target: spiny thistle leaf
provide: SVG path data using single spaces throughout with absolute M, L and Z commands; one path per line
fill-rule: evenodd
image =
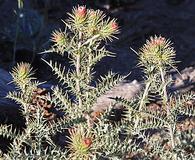
M 67 91 L 64 92 L 64 91 L 57 86 L 52 89 L 53 93 L 52 91 L 52 96 L 53 96 L 55 100 L 55 104 L 59 106 L 61 106 L 59 107 L 65 109 L 71 107 L 72 107 L 72 103 L 70 99 L 69 98 Z
M 97 95 L 100 95 L 104 93 L 113 87 L 117 84 L 123 81 L 128 75 L 126 76 L 121 76 L 115 73 L 111 72 L 110 72 L 105 76 L 103 77 L 102 75 L 96 84 L 96 91 Z
M 190 92 L 188 93 L 176 96 L 175 98 L 175 102 L 176 110 L 178 113 L 178 114 L 191 116 L 195 116 L 195 96 L 194 92 Z
M 178 110 L 179 114 L 184 115 L 191 116 L 195 116 L 195 106 L 185 106 L 183 107 Z
M 138 108 L 136 105 L 136 104 L 135 100 L 131 100 L 131 101 L 121 97 L 114 97 L 116 98 L 112 98 L 117 102 L 115 103 L 119 103 L 123 106 L 127 108 L 132 108 L 133 110 L 137 110 Z
M 30 103 L 27 98 L 26 100 L 21 93 L 17 92 L 9 92 L 7 96 L 5 97 L 13 100 L 15 101 L 15 102 L 23 106 L 28 106 Z
M 155 129 L 166 128 L 166 123 L 165 125 L 164 120 L 158 120 L 161 118 L 153 117 L 155 118 L 151 117 L 153 118 L 149 118 L 143 121 L 139 121 L 138 127 L 135 129 L 142 131 L 140 130 Z
M 19 134 L 18 132 L 17 134 L 17 130 L 12 128 L 14 127 L 11 125 L 6 126 L 8 125 L 0 125 L 0 135 L 6 138 L 11 138 L 12 139 L 16 138 Z
M 109 72 L 105 77 L 101 76 L 100 79 L 96 83 L 95 87 L 90 90 L 89 98 L 91 99 L 91 104 L 95 104 L 94 103 L 97 99 L 97 98 L 116 85 L 123 81 L 126 77 L 127 76 L 122 76 L 115 74 L 117 73 Z
M 71 76 L 73 73 L 69 71 L 67 71 L 67 74 L 64 66 L 63 68 L 62 65 L 57 63 L 58 62 L 51 62 L 53 61 L 48 62 L 44 60 L 43 61 L 48 64 L 51 68 L 55 75 L 57 75 L 57 77 L 61 83 L 65 86 L 71 87 L 72 90 L 74 90 L 75 86 L 74 88 L 74 83 L 75 83 L 73 79 L 72 80 Z
M 106 50 L 105 48 L 100 48 L 102 49 L 98 49 L 94 50 L 94 52 L 92 56 L 92 60 L 90 66 L 93 66 L 103 58 L 109 56 L 113 57 L 115 54 Z

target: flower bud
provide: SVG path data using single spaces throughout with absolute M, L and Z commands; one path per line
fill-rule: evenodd
M 65 41 L 65 36 L 63 32 L 59 31 L 54 31 L 52 34 L 51 41 L 57 44 L 63 44 Z
M 111 24 L 111 28 L 114 30 L 118 30 L 118 24 L 116 22 L 112 22 Z
M 11 73 L 11 74 L 13 78 L 14 83 L 19 87 L 21 88 L 22 87 L 28 83 L 33 79 L 35 79 L 31 76 L 35 73 L 32 70 L 32 69 L 29 63 L 25 63 L 21 62 L 23 63 L 18 63 L 17 66 L 14 67 Z
M 30 72 L 30 65 L 26 63 L 22 63 L 19 67 L 18 65 L 18 74 L 20 77 L 25 79 L 26 78 L 27 78 Z
M 92 142 L 91 138 L 85 138 L 83 141 L 85 146 L 88 148 L 91 146 Z
M 27 79 L 32 75 L 31 70 L 32 72 L 32 69 L 29 63 L 20 63 L 18 64 L 17 65 L 17 66 L 13 68 L 13 69 L 12 73 L 13 77 L 17 78 L 16 77 L 22 81 L 26 80 Z
M 94 17 L 95 19 L 96 13 L 93 9 L 90 9 L 89 12 L 90 17 Z
M 85 6 L 79 6 L 76 12 L 76 15 L 83 18 L 84 17 L 86 16 L 87 10 Z

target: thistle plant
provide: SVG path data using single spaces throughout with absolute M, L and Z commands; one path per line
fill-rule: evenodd
M 114 129 L 108 127 L 106 120 L 106 112 L 101 114 L 94 114 L 92 108 L 98 97 L 125 78 L 114 73 L 110 72 L 106 76 L 102 76 L 97 82 L 93 82 L 94 65 L 104 57 L 109 56 L 113 56 L 114 54 L 106 50 L 105 45 L 108 41 L 112 41 L 118 33 L 118 25 L 115 19 L 107 18 L 105 14 L 99 10 L 95 11 L 82 6 L 74 7 L 67 20 L 63 21 L 65 26 L 65 31 L 60 30 L 52 32 L 51 40 L 53 44 L 49 51 L 59 54 L 64 58 L 64 55 L 67 54 L 70 61 L 71 68 L 67 70 L 63 65 L 53 61 L 48 62 L 44 60 L 50 67 L 59 80 L 59 85 L 52 87 L 51 94 L 46 95 L 38 94 L 41 83 L 35 81 L 30 65 L 25 63 L 19 64 L 14 68 L 12 73 L 13 81 L 16 85 L 18 90 L 14 92 L 10 92 L 7 97 L 12 99 L 21 105 L 21 114 L 25 117 L 26 127 L 21 134 L 13 135 L 7 126 L 6 133 L 14 139 L 12 145 L 10 152 L 3 157 L 16 158 L 24 158 L 39 159 L 40 157 L 46 159 L 100 159 L 98 158 L 109 156 L 110 158 L 114 156 L 121 157 L 125 150 L 127 142 L 119 144 L 123 150 L 115 155 L 116 148 L 112 144 L 107 146 L 106 151 L 103 146 L 108 142 L 116 144 L 120 143 L 120 140 L 113 141 L 114 137 L 118 135 L 119 127 Z M 64 115 L 63 117 L 54 119 L 54 121 L 50 121 L 45 116 L 45 104 L 53 107 Z M 53 142 L 53 138 L 60 133 L 65 133 L 69 129 L 69 133 L 61 139 L 68 137 L 61 149 L 58 145 L 58 139 Z M 105 122 L 101 120 L 105 118 Z M 113 136 L 108 136 L 112 133 Z M 60 143 L 62 143 L 59 138 Z M 52 112 L 51 110 L 47 111 Z
M 77 115 L 80 114 L 81 116 L 83 111 L 88 112 L 91 108 L 96 100 L 96 97 L 99 91 L 98 85 L 102 85 L 97 83 L 97 87 L 91 86 L 91 84 L 93 77 L 93 68 L 96 63 L 106 56 L 113 56 L 113 54 L 105 49 L 105 46 L 102 45 L 102 42 L 113 39 L 118 32 L 118 26 L 115 19 L 106 18 L 106 16 L 103 12 L 98 10 L 96 11 L 88 9 L 84 6 L 79 6 L 73 9 L 72 13 L 69 13 L 69 17 L 67 20 L 63 21 L 65 25 L 65 31 L 54 31 L 52 35 L 51 40 L 53 44 L 51 51 L 61 55 L 67 54 L 74 69 L 69 69 L 67 74 L 65 72 L 65 68 L 63 68 L 56 62 L 51 61 L 47 62 L 64 86 L 71 88 L 65 91 L 67 96 L 71 95 L 75 97 L 74 103 L 68 103 L 72 100 L 68 100 L 66 106 L 71 106 L 69 111 L 65 111 L 71 113 L 72 113 L 71 109 L 77 110 Z M 107 77 L 108 83 L 104 84 L 109 86 L 114 83 L 113 80 L 114 74 L 110 73 Z M 54 89 L 54 93 L 58 100 L 60 100 L 58 92 L 55 94 L 58 87 Z M 123 78 L 119 77 L 118 76 L 118 80 Z
M 142 135 L 143 144 L 144 143 L 153 148 L 153 152 L 161 158 L 164 157 L 174 159 L 182 158 L 176 148 L 179 147 L 178 142 L 180 143 L 182 139 L 176 138 L 180 131 L 176 129 L 178 118 L 182 115 L 181 111 L 185 113 L 185 115 L 191 116 L 184 108 L 186 107 L 184 101 L 193 101 L 194 97 L 189 93 L 184 96 L 190 98 L 187 100 L 181 100 L 180 96 L 168 93 L 168 88 L 172 82 L 171 78 L 169 74 L 170 69 L 176 69 L 175 65 L 176 61 L 174 60 L 175 56 L 175 52 L 170 41 L 160 36 L 155 36 L 146 41 L 146 44 L 141 48 L 137 54 L 139 59 L 139 66 L 143 69 L 145 86 L 143 91 L 138 97 L 131 101 L 118 97 L 115 100 L 123 105 L 127 107 L 126 117 L 124 120 L 124 124 L 126 129 L 130 134 L 137 135 Z M 163 145 L 159 141 L 152 143 L 153 139 L 146 136 L 143 132 L 149 129 L 159 129 L 163 135 L 161 139 L 165 138 L 169 143 L 169 151 L 163 148 Z M 194 104 L 192 104 L 190 109 L 188 109 L 192 112 Z M 161 151 L 165 155 L 158 155 Z M 156 98 L 156 104 L 150 102 L 155 101 Z M 153 92 L 154 96 L 150 96 Z
M 171 68 L 176 69 L 175 52 L 170 41 L 160 36 L 151 37 L 137 54 L 139 59 L 139 66 L 143 69 L 145 85 L 142 90 L 137 96 L 130 100 L 125 99 L 121 97 L 109 97 L 116 101 L 103 111 L 94 111 L 93 107 L 98 97 L 126 78 L 115 73 L 109 72 L 106 76 L 101 76 L 97 82 L 93 79 L 94 71 L 94 67 L 98 61 L 107 56 L 113 56 L 114 54 L 106 50 L 105 44 L 113 40 L 118 32 L 118 26 L 116 20 L 108 17 L 101 11 L 88 9 L 84 5 L 73 8 L 67 20 L 63 21 L 65 29 L 57 30 L 52 33 L 51 38 L 52 45 L 50 50 L 44 53 L 58 54 L 64 58 L 68 56 L 71 68 L 52 60 L 48 61 L 44 60 L 51 68 L 54 74 L 59 79 L 59 83 L 51 88 L 51 92 L 41 87 L 42 83 L 38 82 L 34 76 L 34 72 L 29 63 L 19 63 L 11 72 L 13 79 L 12 83 L 16 84 L 16 91 L 10 92 L 7 97 L 20 104 L 20 110 L 25 122 L 25 127 L 20 131 L 16 130 L 12 125 L 4 125 L 0 126 L 0 135 L 12 140 L 9 150 L 5 153 L 0 153 L 1 159 L 64 159 L 71 160 L 84 159 L 82 160 L 110 159 L 193 159 L 195 155 L 194 151 L 195 135 L 191 127 L 181 127 L 181 119 L 188 120 L 195 116 L 194 107 L 195 98 L 193 93 L 181 94 L 169 93 L 168 88 L 172 82 L 169 72 Z M 113 114 L 113 108 L 116 103 L 120 103 L 124 109 L 124 114 L 119 122 L 116 122 L 110 118 Z
M 113 40 L 118 32 L 118 25 L 115 19 L 107 18 L 105 14 L 101 11 L 88 9 L 84 6 L 79 6 L 72 9 L 72 13 L 69 13 L 69 18 L 63 22 L 65 25 L 65 30 L 54 31 L 51 38 L 53 45 L 51 51 L 61 55 L 67 54 L 71 64 L 72 68 L 67 71 L 61 65 L 56 62 L 51 61 L 46 63 L 50 66 L 59 79 L 61 83 L 66 89 L 61 88 L 58 86 L 53 88 L 53 103 L 60 104 L 60 108 L 66 113 L 66 119 L 71 121 L 75 120 L 78 121 L 79 128 L 76 123 L 72 126 L 77 129 L 70 133 L 70 143 L 69 141 L 70 155 L 71 159 L 88 159 L 100 156 L 105 152 L 99 148 L 103 145 L 104 141 L 97 141 L 98 137 L 98 134 L 93 134 L 98 128 L 93 119 L 91 112 L 93 113 L 92 107 L 96 102 L 97 98 L 125 78 L 114 73 L 110 72 L 106 76 L 102 76 L 98 81 L 94 83 L 93 78 L 94 69 L 93 68 L 98 61 L 107 56 L 113 56 L 114 54 L 106 50 L 104 43 Z M 85 141 L 92 142 L 91 146 L 86 146 Z M 83 137 L 86 133 L 94 136 L 91 137 Z M 84 126 L 85 134 L 80 130 Z M 105 135 L 101 135 L 101 137 L 108 137 L 106 132 Z M 96 153 L 102 151 L 101 155 Z M 70 97 L 74 97 L 74 99 L 70 99 Z M 114 146 L 110 146 L 111 149 Z
M 142 49 L 141 48 L 140 57 L 140 64 L 143 64 L 145 68 L 145 74 L 147 74 L 148 70 L 151 74 L 151 67 L 154 71 L 152 74 L 152 78 L 153 78 L 157 77 L 158 79 L 156 81 L 151 79 L 147 83 L 145 91 L 149 89 L 150 85 L 154 85 L 156 90 L 157 88 L 155 87 L 159 87 L 158 94 L 159 92 L 163 100 L 162 104 L 164 108 L 165 105 L 166 107 L 167 115 L 169 118 L 171 117 L 171 121 L 169 123 L 168 128 L 170 136 L 172 146 L 173 150 L 175 148 L 174 137 L 174 132 L 173 128 L 175 128 L 175 126 L 171 126 L 175 123 L 171 122 L 175 120 L 170 116 L 171 109 L 168 103 L 168 99 L 167 86 L 168 86 L 170 81 L 165 77 L 168 72 L 169 72 L 170 68 L 174 66 L 175 64 L 174 57 L 175 59 L 175 52 L 173 48 L 171 45 L 170 41 L 165 40 L 165 39 L 166 38 L 154 36 L 156 37 L 151 37 L 149 41 L 148 40 Z M 151 83 L 154 82 L 154 84 Z

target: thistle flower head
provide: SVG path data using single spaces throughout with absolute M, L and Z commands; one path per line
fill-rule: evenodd
M 59 31 L 55 30 L 52 34 L 51 39 L 51 41 L 58 45 L 64 45 L 66 41 L 66 36 L 61 30 Z
M 94 17 L 94 19 L 97 15 L 97 11 L 100 11 L 98 10 L 96 11 L 92 9 L 90 9 L 89 12 L 89 17 Z
M 99 34 L 101 27 L 103 23 L 103 21 L 106 16 L 102 11 L 98 10 L 95 10 L 92 9 L 88 10 L 87 26 L 87 31 L 86 29 L 87 33 L 86 31 L 88 37 L 93 37 L 95 35 Z
M 107 40 L 107 39 L 111 41 L 112 39 L 116 38 L 115 35 L 119 33 L 119 29 L 118 24 L 117 24 L 115 19 L 112 19 L 108 17 L 109 18 L 105 19 L 106 16 L 102 11 L 98 10 L 87 9 L 85 6 L 79 6 L 74 8 L 73 7 L 72 13 L 69 13 L 69 17 L 67 21 L 64 22 L 69 29 L 75 33 L 78 33 L 82 38 L 83 39 L 87 39 L 97 37 L 96 39 L 97 41 L 102 40 Z
M 89 22 L 94 23 L 97 25 L 101 23 L 104 19 L 106 16 L 103 12 L 104 11 L 98 10 L 89 9 L 88 12 L 88 16 Z
M 71 158 L 80 159 L 78 158 L 83 159 L 88 159 L 90 155 L 90 149 L 93 142 L 92 137 L 82 126 L 79 126 L 79 128 L 75 128 L 69 129 L 70 136 L 69 139 L 70 140 L 69 143 L 69 147 L 71 154 L 70 153 Z
M 54 43 L 53 48 L 54 51 L 62 55 L 64 55 L 64 51 L 65 52 L 67 47 L 69 44 L 69 38 L 67 32 L 66 34 L 66 29 L 63 33 L 60 29 L 59 31 L 56 30 L 52 33 L 51 38 L 50 40 Z
M 80 6 L 73 8 L 72 13 L 69 13 L 70 18 L 69 18 L 68 22 L 69 20 L 69 24 L 78 30 L 79 30 L 84 26 L 86 18 L 87 12 L 87 10 L 85 6 Z
M 30 79 L 30 78 L 33 74 L 32 69 L 29 63 L 25 63 L 21 62 L 23 63 L 18 63 L 16 67 L 14 67 L 11 73 L 12 77 L 16 80 L 24 81 Z
M 100 34 L 101 35 L 103 39 L 109 39 L 111 42 L 113 38 L 117 38 L 114 36 L 119 33 L 119 28 L 117 23 L 115 19 L 114 19 L 110 21 L 109 19 L 103 22 L 103 26 L 101 27 Z
M 150 37 L 150 39 L 146 41 L 146 44 L 141 48 L 139 53 L 140 63 L 141 64 L 145 66 L 154 64 L 156 67 L 161 66 L 167 67 L 174 66 L 175 62 L 174 60 L 175 56 L 175 52 L 170 41 L 165 39 L 164 37 L 159 36 L 153 36 L 155 37 Z
M 21 85 L 26 84 L 32 79 L 32 75 L 35 73 L 32 71 L 32 69 L 29 63 L 25 63 L 21 62 L 23 63 L 18 63 L 16 67 L 14 67 L 11 73 L 11 74 L 13 78 L 14 82 L 16 82 L 16 84 Z

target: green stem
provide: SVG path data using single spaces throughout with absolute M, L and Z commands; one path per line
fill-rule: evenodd
M 143 96 L 142 97 L 138 110 L 138 111 L 142 111 L 141 110 L 145 104 L 145 100 L 148 94 L 149 90 L 149 89 L 151 82 L 150 81 L 146 83 L 146 85 Z M 136 129 L 138 125 L 139 121 L 139 117 L 137 117 L 135 122 L 134 129 Z
M 170 106 L 168 104 L 168 99 L 167 88 L 165 78 L 165 72 L 164 74 L 163 70 L 161 66 L 159 69 L 160 70 L 161 78 L 163 85 L 163 103 L 166 107 L 167 115 L 169 118 L 171 115 L 170 110 Z M 169 124 L 168 127 L 169 132 L 171 141 L 172 149 L 176 148 L 175 147 L 174 137 L 174 133 L 173 128 L 171 124 Z M 174 155 L 174 159 L 177 160 L 177 155 Z
M 76 80 L 76 88 L 78 95 L 78 106 L 80 110 L 82 107 L 81 91 L 80 82 L 80 70 L 81 66 L 80 65 L 81 57 L 80 53 L 81 55 L 80 50 L 81 46 L 82 34 L 83 33 L 79 32 L 79 37 L 78 37 L 80 42 L 78 44 L 78 51 L 76 57 L 76 77 L 77 75 Z
M 91 64 L 90 66 L 92 58 L 91 51 L 88 52 L 90 52 L 88 58 L 87 73 L 86 82 L 88 87 L 89 85 L 90 87 L 91 77 Z M 89 90 L 87 90 L 86 93 L 86 99 L 87 105 L 87 109 L 89 109 L 91 105 L 90 106 L 89 97 Z
M 87 84 L 89 85 L 91 81 L 91 77 L 90 79 L 91 75 L 91 63 L 92 57 L 90 52 L 89 54 L 88 60 L 87 73 Z
M 78 101 L 79 105 L 78 103 L 80 109 L 82 106 L 81 92 L 80 83 L 80 54 L 78 54 L 76 58 L 76 72 L 77 76 L 76 83 L 76 88 L 78 93 L 78 97 L 79 103 Z

